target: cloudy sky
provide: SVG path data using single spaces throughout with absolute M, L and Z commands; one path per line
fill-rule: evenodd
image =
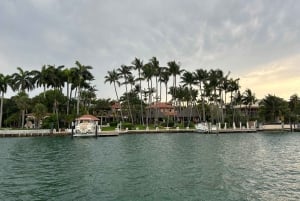
M 133 59 L 137 57 L 147 62 L 152 56 L 156 56 L 163 67 L 168 61 L 175 60 L 181 63 L 182 68 L 192 71 L 198 68 L 211 69 L 219 68 L 226 72 L 231 72 L 230 76 L 234 78 L 241 78 L 242 89 L 251 88 L 259 99 L 270 93 L 287 99 L 291 94 L 300 93 L 300 1 L 294 0 L 253 0 L 249 1 L 219 0 L 142 0 L 12 0 L 0 0 L 0 73 L 9 74 L 16 72 L 16 67 L 19 66 L 26 70 L 40 69 L 43 64 L 65 65 L 72 68 L 77 59 L 84 65 L 93 65 L 93 72 L 96 78 L 94 82 L 98 91 L 98 96 L 103 98 L 114 97 L 113 89 L 108 84 L 104 84 L 104 77 L 108 71 L 119 67 L 123 64 L 130 64 Z

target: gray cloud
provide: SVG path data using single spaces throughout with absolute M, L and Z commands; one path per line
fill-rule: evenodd
M 18 65 L 26 69 L 38 69 L 44 64 L 63 64 L 69 67 L 74 66 L 75 59 L 84 64 L 93 65 L 96 78 L 95 83 L 99 91 L 99 96 L 106 97 L 113 96 L 113 93 L 107 93 L 111 87 L 104 85 L 103 78 L 107 71 L 118 67 L 122 64 L 129 64 L 136 56 L 146 61 L 153 56 L 157 57 L 162 65 L 171 60 L 181 61 L 182 67 L 192 70 L 198 68 L 221 68 L 225 71 L 230 71 L 242 76 L 250 72 L 252 68 L 299 53 L 299 37 L 300 27 L 299 16 L 300 2 L 291 0 L 283 1 L 278 0 L 230 1 L 212 0 L 204 1 L 190 0 L 186 1 L 174 0 L 161 1 L 157 0 L 146 1 L 130 0 L 89 0 L 85 1 L 77 0 L 68 1 L 50 0 L 13 1 L 5 0 L 0 2 L 0 73 L 13 73 Z

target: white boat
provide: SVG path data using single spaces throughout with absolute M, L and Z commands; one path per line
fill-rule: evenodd
M 207 133 L 209 130 L 208 124 L 206 123 L 199 123 L 195 125 L 195 132 L 203 133 Z
M 100 125 L 99 127 L 98 124 L 99 119 L 96 117 L 92 115 L 84 115 L 76 119 L 75 124 L 75 132 L 73 136 L 78 137 L 87 137 L 96 136 L 96 133 L 102 132 L 101 131 Z M 97 132 L 96 130 L 97 128 Z

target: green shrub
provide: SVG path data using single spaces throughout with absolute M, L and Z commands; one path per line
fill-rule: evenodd
M 183 123 L 183 127 L 185 128 L 188 127 L 194 127 L 195 126 L 193 122 L 191 120 L 190 122 L 186 121 Z
M 169 121 L 171 122 L 165 122 L 161 123 L 161 126 L 164 127 L 174 127 L 174 125 L 175 125 L 173 121 Z
M 124 129 L 129 128 L 127 129 L 131 130 L 135 129 L 133 124 L 132 123 L 124 122 L 126 123 L 122 123 L 121 127 L 122 125 L 122 129 Z
M 118 123 L 119 122 L 113 122 L 109 123 L 111 127 L 117 127 Z

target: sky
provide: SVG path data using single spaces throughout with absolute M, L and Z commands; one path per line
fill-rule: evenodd
M 226 75 L 229 71 L 231 78 L 240 78 L 241 91 L 250 88 L 260 100 L 269 94 L 287 99 L 293 94 L 300 94 L 300 1 L 294 0 L 225 0 L 142 0 L 0 0 L 0 74 L 13 74 L 18 66 L 26 70 L 40 70 L 43 64 L 62 65 L 74 68 L 76 59 L 83 64 L 92 66 L 95 78 L 93 82 L 98 90 L 96 95 L 100 98 L 115 98 L 113 88 L 108 84 L 104 84 L 104 77 L 109 70 L 119 68 L 122 64 L 129 65 L 136 57 L 142 59 L 146 64 L 153 55 L 159 60 L 161 66 L 165 66 L 168 61 L 174 60 L 180 63 L 182 69 L 193 71 L 200 68 L 207 69 L 222 69 Z M 10 91 L 6 96 L 14 94 Z

